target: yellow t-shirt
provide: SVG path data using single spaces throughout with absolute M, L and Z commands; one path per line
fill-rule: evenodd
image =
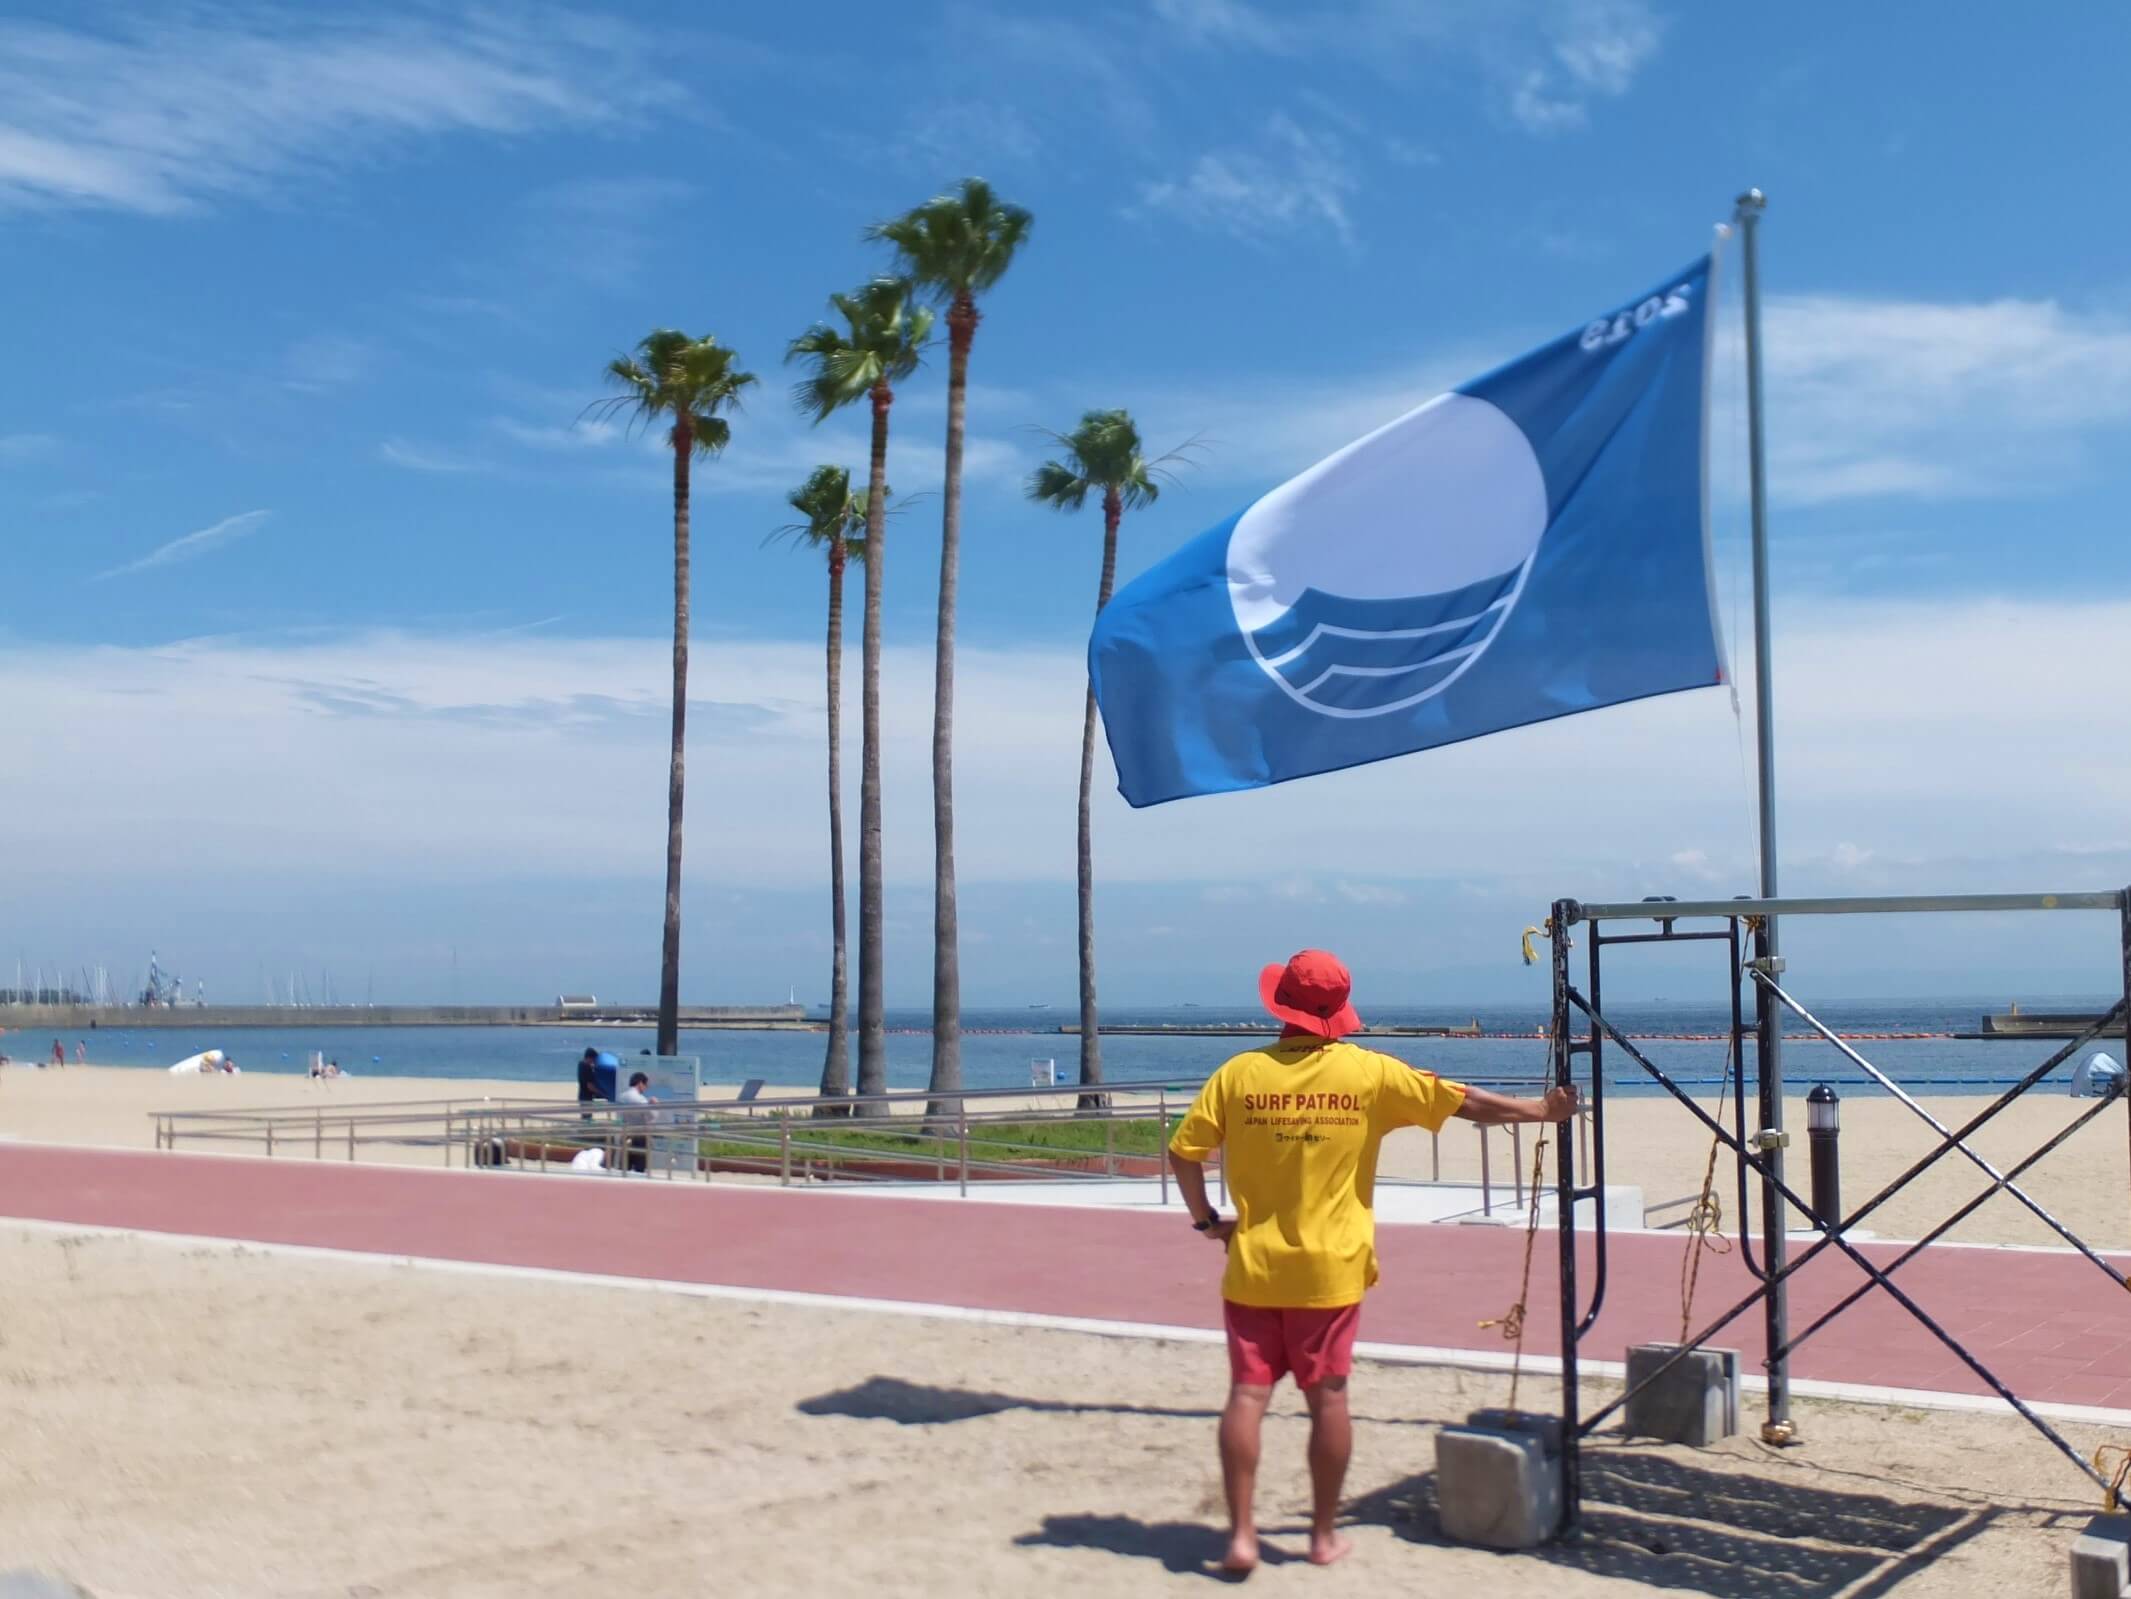
M 1345 1042 L 1285 1038 L 1275 1045 L 1235 1056 L 1209 1078 L 1169 1144 L 1178 1155 L 1201 1163 L 1224 1146 L 1228 1193 L 1237 1215 L 1223 1283 L 1224 1298 L 1242 1305 L 1273 1308 L 1334 1308 L 1358 1302 L 1379 1277 L 1374 1247 L 1373 1191 L 1381 1140 L 1402 1125 L 1438 1130 L 1463 1104 L 1465 1088 L 1388 1056 Z

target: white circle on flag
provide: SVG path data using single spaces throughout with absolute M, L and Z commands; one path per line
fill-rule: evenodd
M 1437 695 L 1481 657 L 1514 607 L 1548 521 L 1548 498 L 1543 470 L 1522 428 L 1484 398 L 1444 394 L 1322 461 L 1264 496 L 1237 519 L 1227 551 L 1227 577 L 1234 614 L 1260 665 L 1292 698 L 1328 716 L 1355 717 L 1385 714 Z

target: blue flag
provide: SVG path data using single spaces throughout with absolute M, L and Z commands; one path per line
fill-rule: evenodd
M 1724 681 L 1707 545 L 1704 442 L 1712 261 L 1706 256 L 1637 299 L 1344 447 L 1191 542 L 1124 588 L 1098 616 L 1089 664 L 1124 796 L 1135 807 L 1333 771 L 1598 707 Z

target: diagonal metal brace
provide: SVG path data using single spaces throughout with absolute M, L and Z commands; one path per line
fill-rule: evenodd
M 1843 1236 L 1846 1231 L 2075 1052 L 2122 1016 L 2126 1006 L 2121 1000 L 2107 1016 L 2080 1037 L 2037 1067 L 2029 1076 L 1838 1226 L 1817 1222 L 1822 1238 L 1755 1288 L 1747 1297 L 1679 1349 L 1641 1382 L 1629 1388 L 1582 1422 L 1577 1432 L 1587 1434 L 1640 1393 L 1830 1246 L 1836 1248 L 1955 1354 L 1972 1371 L 2098 1486 L 2107 1485 L 2093 1467 L 2003 1382 Z M 1576 990 L 1570 987 L 1566 997 L 1725 1144 L 1763 1175 L 1763 1180 L 1801 1214 L 1812 1216 L 1811 1206 L 1786 1184 L 1773 1178 L 1764 1163 L 1698 1105 Z
M 1946 1225 L 1955 1224 L 2001 1190 L 2009 1194 L 2106 1274 L 2120 1288 L 2127 1287 L 2126 1277 L 2011 1179 L 2062 1141 L 2057 1139 L 2011 1174 L 2004 1174 L 1960 1139 L 1955 1139 L 1955 1148 L 1994 1182 L 1991 1188 Z M 1757 970 L 1750 973 L 1754 980 L 1883 1088 L 1943 1137 L 1954 1138 L 1952 1131 L 1926 1108 L 1830 1029 L 1770 977 Z
M 1905 1250 L 1883 1269 L 1889 1276 L 1976 1211 L 2003 1188 L 2011 1188 L 2010 1179 L 2024 1173 L 2060 1147 L 2070 1137 L 2112 1107 L 2123 1091 L 2119 1090 L 2107 1099 L 2099 1100 L 2015 1166 L 2011 1172 L 1962 1207 Z M 1792 1353 L 1806 1340 L 1871 1291 L 1871 1282 L 1861 1285 L 1792 1338 L 1770 1358 L 1775 1359 Z M 2122 1287 L 2125 1279 L 2102 1261 L 2103 1268 Z

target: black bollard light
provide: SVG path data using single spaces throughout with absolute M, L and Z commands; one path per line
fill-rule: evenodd
M 1840 1221 L 1839 1116 L 1839 1098 L 1832 1088 L 1824 1083 L 1815 1086 L 1807 1096 L 1811 1197 L 1813 1208 L 1818 1219 L 1830 1226 Z

